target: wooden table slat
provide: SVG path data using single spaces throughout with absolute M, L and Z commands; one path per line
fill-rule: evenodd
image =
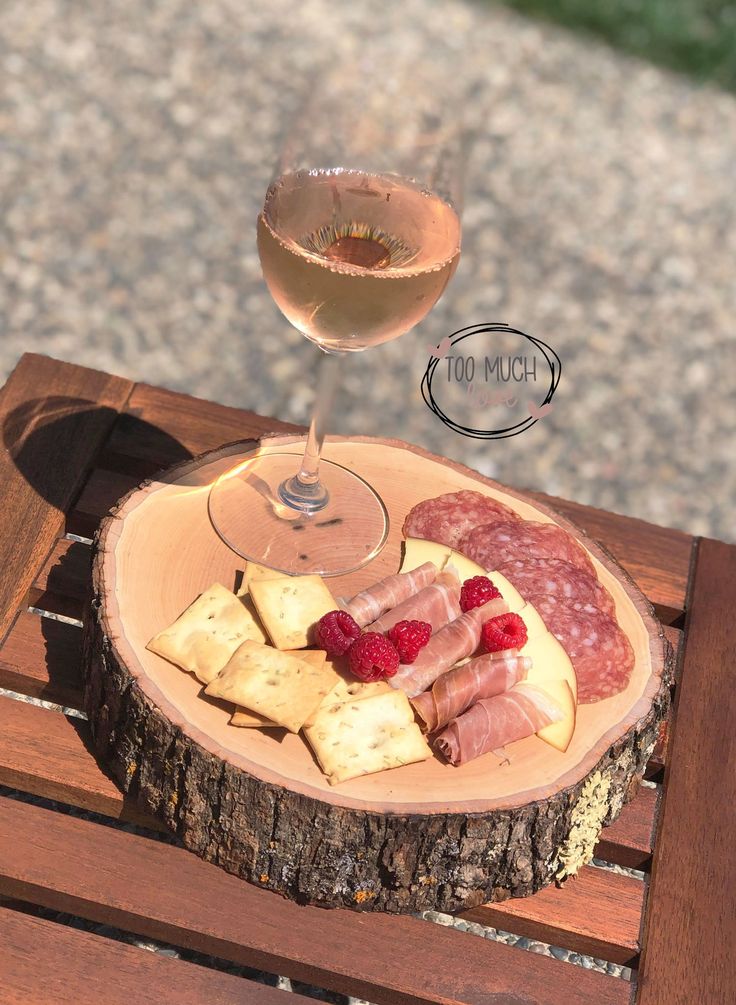
M 5 1005 L 44 1005 L 72 1001 L 77 1005 L 137 1005 L 144 1002 L 155 1002 L 159 1005 L 230 1005 L 235 1002 L 245 1005 L 294 1005 L 294 997 L 287 992 L 181 960 L 174 959 L 127 944 L 0 906 L 0 972 L 2 976 L 2 1000 Z
M 164 830 L 164 826 L 138 810 L 134 802 L 124 796 L 96 761 L 89 748 L 89 725 L 84 720 L 0 695 L 0 784 L 39 796 L 93 811 L 113 818 L 131 821 L 153 829 Z
M 661 527 L 636 518 L 620 515 L 542 493 L 531 493 L 562 513 L 600 542 L 620 561 L 650 600 L 673 618 L 684 610 L 693 541 L 692 536 L 675 529 Z
M 91 546 L 81 542 L 60 538 L 55 544 L 49 556 L 32 584 L 29 594 L 29 603 L 44 610 L 74 618 L 81 618 L 90 580 Z
M 736 1000 L 736 965 L 733 946 L 736 935 L 736 870 L 733 863 L 733 844 L 736 831 L 736 743 L 734 736 L 736 697 L 733 682 L 736 659 L 736 622 L 730 613 L 736 591 L 736 548 L 707 538 L 698 543 L 688 603 L 684 656 L 670 731 L 668 764 L 665 770 L 664 793 L 644 935 L 639 1005 L 678 1005 L 697 1001 L 715 1005 Z
M 537 1005 L 629 1005 L 630 985 L 625 981 L 407 916 L 373 915 L 300 906 L 243 882 L 180 848 L 13 800 L 0 801 L 0 890 L 7 896 L 27 900 L 178 945 L 183 945 L 241 964 L 281 974 L 336 991 L 365 997 L 379 1005 L 478 1005 L 482 1002 L 533 1002 Z M 23 856 L 9 854 L 18 845 L 25 847 Z
M 13 532 L 0 535 L 0 640 L 5 636 L 36 575 L 62 529 L 64 516 L 133 387 L 131 382 L 99 372 L 27 353 L 21 359 L 0 393 L 0 421 L 3 441 L 0 453 L 0 501 L 3 514 L 13 514 Z
M 81 644 L 82 640 L 81 630 L 77 627 L 23 610 L 18 616 L 0 649 L 0 687 L 76 709 L 82 706 Z
M 460 914 L 461 918 L 524 935 L 530 938 L 623 965 L 634 965 L 639 952 L 639 941 L 645 886 L 641 880 L 593 867 L 584 867 L 576 878 L 559 889 L 548 887 L 532 896 L 483 905 Z
M 141 820 L 148 826 L 163 830 L 163 825 L 141 815 L 103 771 L 88 750 L 89 727 L 85 721 L 12 699 L 0 697 L 0 721 L 4 722 L 0 736 L 0 784 L 15 786 L 25 791 L 89 809 L 116 818 Z M 642 867 L 651 857 L 656 795 L 655 790 L 642 788 L 633 801 L 625 806 L 618 820 L 603 832 L 596 854 L 601 858 L 623 865 Z
M 608 827 L 602 830 L 594 855 L 599 859 L 630 868 L 642 870 L 647 870 L 651 862 L 659 800 L 659 789 L 641 785 L 634 799 L 624 806 L 618 819 Z
M 304 428 L 297 425 L 166 389 L 138 383 L 129 399 L 125 412 L 116 423 L 106 446 L 106 453 L 144 460 L 152 467 L 161 468 L 235 440 L 256 437 L 273 432 L 302 432 Z

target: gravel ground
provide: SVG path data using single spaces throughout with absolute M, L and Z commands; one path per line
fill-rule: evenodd
M 261 280 L 253 226 L 290 111 L 315 65 L 351 59 L 372 88 L 380 66 L 397 64 L 451 74 L 464 90 L 468 121 L 477 133 L 466 199 L 463 260 L 447 295 L 424 323 L 400 340 L 350 360 L 333 425 L 335 431 L 397 435 L 468 463 L 512 485 L 530 486 L 658 522 L 734 540 L 736 387 L 733 166 L 736 161 L 736 100 L 487 4 L 411 0 L 399 5 L 216 1 L 195 5 L 180 0 L 91 6 L 78 0 L 7 1 L 0 30 L 3 219 L 0 258 L 0 377 L 8 373 L 21 352 L 31 349 L 294 420 L 305 420 L 311 400 L 316 352 L 277 312 Z M 465 324 L 503 319 L 553 344 L 565 365 L 553 412 L 520 437 L 480 444 L 450 431 L 425 408 L 418 391 L 429 345 Z

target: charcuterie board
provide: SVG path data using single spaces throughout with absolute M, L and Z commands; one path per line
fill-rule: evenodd
M 324 455 L 356 471 L 380 492 L 392 520 L 388 543 L 380 555 L 358 573 L 328 581 L 334 595 L 348 597 L 400 568 L 403 519 L 414 504 L 442 493 L 476 489 L 504 503 L 523 519 L 558 524 L 584 545 L 600 581 L 613 599 L 617 621 L 633 647 L 634 667 L 625 689 L 605 700 L 579 706 L 574 736 L 564 754 L 532 736 L 455 768 L 437 757 L 331 786 L 300 736 L 280 731 L 234 729 L 221 702 L 202 699 L 200 682 L 145 648 L 151 638 L 215 580 L 232 587 L 244 563 L 219 538 L 208 520 L 207 497 L 211 483 L 254 450 L 301 453 L 302 438 L 278 436 L 251 443 L 230 445 L 179 466 L 131 492 L 103 524 L 96 543 L 92 603 L 85 629 L 86 705 L 98 751 L 125 789 L 167 823 L 190 849 L 250 881 L 303 902 L 397 912 L 431 908 L 452 911 L 493 899 L 524 895 L 572 874 L 590 857 L 601 826 L 613 821 L 636 789 L 669 702 L 669 650 L 648 602 L 614 560 L 599 546 L 535 499 L 497 484 L 468 469 L 400 442 L 364 438 L 328 439 Z

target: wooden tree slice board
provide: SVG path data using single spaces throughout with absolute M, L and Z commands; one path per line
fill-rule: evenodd
M 602 582 L 614 597 L 618 621 L 633 645 L 637 663 L 626 691 L 600 702 L 579 706 L 575 737 L 564 755 L 534 737 L 508 745 L 508 762 L 492 753 L 456 768 L 438 758 L 330 786 L 302 737 L 279 730 L 239 729 L 229 725 L 230 706 L 205 697 L 197 680 L 144 648 L 148 641 L 216 580 L 231 588 L 244 562 L 219 539 L 207 516 L 207 494 L 214 480 L 256 450 L 301 453 L 302 437 L 274 435 L 258 443 L 232 444 L 185 463 L 131 492 L 102 524 L 95 547 L 92 605 L 85 626 L 86 706 L 98 751 L 125 790 L 137 795 L 143 808 L 160 816 L 193 851 L 252 881 L 303 902 L 397 912 L 431 908 L 452 911 L 491 900 L 527 894 L 572 871 L 591 853 L 601 825 L 612 822 L 640 780 L 669 701 L 669 647 L 647 601 L 615 561 L 598 545 L 551 510 L 464 467 L 403 443 L 366 438 L 328 439 L 325 456 L 356 471 L 379 490 L 392 520 L 388 542 L 382 553 L 360 572 L 328 580 L 335 596 L 349 596 L 399 568 L 403 518 L 414 503 L 449 491 L 476 489 L 498 498 L 528 519 L 557 522 L 587 547 Z

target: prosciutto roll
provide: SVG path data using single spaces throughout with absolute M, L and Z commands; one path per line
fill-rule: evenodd
M 564 717 L 563 711 L 544 690 L 530 684 L 522 684 L 509 691 L 487 699 L 480 700 L 446 727 L 435 740 L 435 746 L 451 764 L 456 765 L 465 763 L 489 751 L 494 750 L 514 741 L 534 734 Z
M 395 688 L 403 690 L 409 697 L 414 697 L 432 685 L 434 681 L 451 668 L 460 660 L 474 653 L 479 645 L 482 626 L 486 621 L 500 614 L 508 612 L 508 606 L 502 598 L 496 598 L 479 607 L 462 614 L 434 635 L 413 664 L 400 666 L 397 673 L 387 681 Z
M 430 624 L 433 632 L 438 631 L 461 614 L 459 601 L 461 588 L 459 577 L 454 570 L 442 571 L 435 581 L 384 614 L 368 627 L 367 631 L 385 633 L 401 620 L 420 620 Z
M 433 582 L 439 573 L 433 562 L 427 562 L 410 572 L 393 574 L 383 579 L 373 586 L 357 594 L 344 605 L 344 610 L 351 614 L 361 628 L 374 621 L 387 611 L 395 607 Z
M 530 658 L 520 655 L 518 649 L 485 654 L 449 671 L 438 678 L 430 689 L 410 699 L 415 711 L 422 720 L 420 724 L 425 731 L 431 733 L 444 726 L 464 712 L 479 700 L 493 697 L 507 691 L 524 678 L 533 664 Z

